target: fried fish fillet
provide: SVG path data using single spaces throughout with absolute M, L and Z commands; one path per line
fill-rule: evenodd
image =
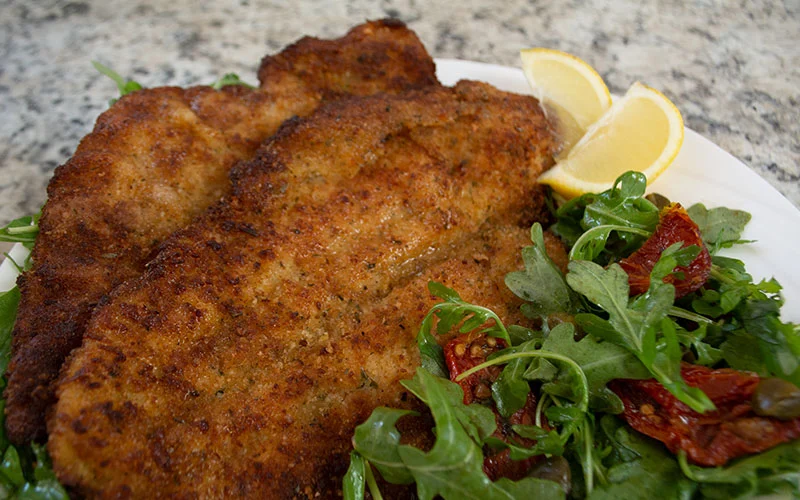
M 59 479 L 89 497 L 142 496 L 220 497 L 230 495 L 275 498 L 336 496 L 354 426 L 379 405 L 403 406 L 411 403 L 397 380 L 410 377 L 419 361 L 414 339 L 421 318 L 434 302 L 424 288 L 429 278 L 456 286 L 466 297 L 507 313 L 518 305 L 502 284 L 502 274 L 515 268 L 527 225 L 541 203 L 536 177 L 550 165 L 554 142 L 535 98 L 501 92 L 480 82 L 461 82 L 455 87 L 333 102 L 307 118 L 288 123 L 249 161 L 232 170 L 233 194 L 168 239 L 141 278 L 125 282 L 93 316 L 81 347 L 74 351 L 58 383 L 58 401 L 48 421 L 49 448 Z
M 7 433 L 14 443 L 45 439 L 45 410 L 53 403 L 52 383 L 70 351 L 79 345 L 92 308 L 116 285 L 141 273 L 154 248 L 168 235 L 184 226 L 230 190 L 228 171 L 237 161 L 251 158 L 259 145 L 289 117 L 311 113 L 321 102 L 349 95 L 369 95 L 380 91 L 389 93 L 436 84 L 434 64 L 415 34 L 398 21 L 377 21 L 358 26 L 338 40 L 302 39 L 279 54 L 263 59 L 259 72 L 263 88 L 226 87 L 217 92 L 209 87 L 146 89 L 124 97 L 99 117 L 93 132 L 84 138 L 71 160 L 57 169 L 49 187 L 33 257 L 34 267 L 19 280 L 22 297 L 15 328 L 8 386 L 5 392 Z

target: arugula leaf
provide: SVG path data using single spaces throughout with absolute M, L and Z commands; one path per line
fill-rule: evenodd
M 692 220 L 698 225 L 705 243 L 711 253 L 715 253 L 722 248 L 728 248 L 736 244 L 749 242 L 741 239 L 741 234 L 752 216 L 747 212 L 723 207 L 719 207 L 709 210 L 700 202 L 688 208 L 687 212 Z
M 434 306 L 431 312 L 435 313 L 439 320 L 436 331 L 441 335 L 449 332 L 452 328 L 460 323 L 459 332 L 464 333 L 470 332 L 490 321 L 494 321 L 494 326 L 486 328 L 484 332 L 491 336 L 501 338 L 509 345 L 511 344 L 509 335 L 504 325 L 498 316 L 491 309 L 469 303 L 463 300 L 457 292 L 439 283 L 431 281 L 428 286 L 431 293 L 445 301 Z
M 553 371 L 537 369 L 530 370 L 524 375 L 531 380 L 539 380 L 543 382 L 541 389 L 542 394 L 546 394 L 552 396 L 554 400 L 569 401 L 575 405 L 549 406 L 545 411 L 547 418 L 554 422 L 564 424 L 576 424 L 589 409 L 589 387 L 584 373 L 574 361 L 567 357 L 560 354 L 540 351 L 536 354 L 542 357 L 535 360 L 550 367 L 557 368 Z M 565 425 L 561 434 L 565 443 L 576 425 Z M 550 359 L 559 363 L 551 363 Z M 566 368 L 562 369 L 559 364 Z
M 30 250 L 33 246 L 35 239 L 39 232 L 38 223 L 42 213 L 40 212 L 31 216 L 25 216 L 12 221 L 4 227 L 0 229 L 0 241 L 21 243 Z
M 448 377 L 443 352 L 432 333 L 435 318 L 438 322 L 436 326 L 437 334 L 442 335 L 447 333 L 454 327 L 460 323 L 459 332 L 466 333 L 474 330 L 492 320 L 494 324 L 482 330 L 488 335 L 501 338 L 511 345 L 511 340 L 508 331 L 498 316 L 492 311 L 484 307 L 471 304 L 463 300 L 456 291 L 438 282 L 430 281 L 428 287 L 430 293 L 444 301 L 433 306 L 423 320 L 417 338 L 417 343 L 422 359 L 422 366 L 431 373 L 440 377 Z
M 649 300 L 642 300 L 638 309 L 630 309 L 628 298 L 629 293 L 628 276 L 618 264 L 612 264 L 607 270 L 590 261 L 571 261 L 568 267 L 567 281 L 572 288 L 609 313 L 609 320 L 605 322 L 599 318 L 593 319 L 600 324 L 605 324 L 608 328 L 599 332 L 605 339 L 623 347 L 638 355 L 644 350 L 643 339 L 648 330 L 664 317 L 672 303 L 672 298 L 662 293 Z M 577 319 L 584 315 L 577 315 Z M 643 305 L 649 306 L 643 309 Z
M 36 463 L 33 471 L 34 481 L 25 483 L 17 493 L 17 499 L 66 500 L 69 498 L 63 486 L 59 483 L 55 474 L 52 469 L 52 465 L 48 456 L 44 445 L 38 445 L 32 442 L 31 446 L 35 457 Z
M 5 407 L 5 399 L 0 399 L 0 453 L 4 452 L 10 443 L 6 435 L 4 424 L 5 424 L 5 415 L 4 411 Z M 0 387 L 1 391 L 4 387 Z M 4 386 L 5 384 L 1 384 Z
M 17 308 L 20 298 L 20 292 L 17 286 L 5 292 L 0 292 L 0 376 L 4 375 L 11 357 L 11 352 L 12 332 L 16 316 Z
M 568 247 L 572 247 L 584 231 L 581 223 L 587 205 L 593 202 L 597 195 L 593 193 L 587 193 L 581 196 L 573 198 L 565 203 L 555 211 L 556 221 L 548 229 L 562 239 Z
M 594 483 L 595 469 L 600 467 L 595 465 L 594 416 L 591 414 L 586 414 L 584 418 L 579 422 L 577 430 L 574 435 L 574 443 L 573 450 L 580 463 L 583 474 L 584 482 L 584 488 L 589 496 L 594 490 Z
M 425 317 L 422 322 L 416 340 L 421 359 L 421 366 L 434 375 L 441 377 L 448 377 L 448 370 L 445 362 L 443 349 L 438 343 L 432 333 L 435 316 L 434 311 L 430 311 Z
M 530 385 L 523 377 L 531 362 L 531 358 L 517 358 L 508 362 L 499 376 L 493 383 L 491 388 L 492 395 L 499 413 L 504 417 L 508 418 L 525 405 L 530 391 Z M 541 342 L 535 339 L 512 348 L 514 352 L 526 352 L 535 351 Z
M 742 331 L 736 331 L 729 334 L 724 342 L 720 346 L 720 350 L 724 359 L 730 367 L 734 369 L 754 372 L 763 377 L 769 376 L 770 373 L 761 356 L 759 342 L 757 338 Z
M 522 255 L 525 267 L 525 271 L 517 271 L 508 273 L 505 278 L 505 284 L 514 294 L 528 302 L 523 307 L 522 311 L 528 318 L 544 317 L 557 312 L 572 312 L 574 308 L 571 291 L 565 281 L 563 274 L 555 265 L 545 251 L 545 247 L 542 226 L 535 222 L 531 228 L 531 239 L 534 245 L 522 248 Z
M 4 454 L 0 469 L 0 491 L 13 498 L 20 499 L 42 499 L 65 500 L 69 498 L 64 488 L 58 482 L 44 446 L 33 443 L 29 446 L 18 448 L 9 445 Z
M 224 87 L 234 85 L 243 86 L 252 89 L 256 88 L 256 87 L 245 82 L 240 79 L 238 75 L 234 73 L 227 73 L 220 78 L 216 81 L 209 85 L 213 90 L 219 90 Z
M 646 336 L 645 357 L 640 359 L 648 366 L 655 377 L 667 390 L 689 406 L 701 413 L 715 409 L 714 404 L 702 390 L 687 385 L 681 375 L 681 364 L 682 352 L 678 341 L 674 323 L 667 318 L 663 318 L 660 323 L 662 338 L 657 344 L 655 340 L 656 334 L 651 328 Z
M 689 331 L 681 327 L 673 322 L 673 326 L 676 330 L 679 342 L 685 346 L 693 349 L 697 356 L 694 364 L 712 367 L 724 358 L 721 350 L 703 341 L 706 339 L 708 324 L 702 322 L 696 330 Z
M 607 459 L 609 463 L 630 462 L 642 457 L 630 445 L 629 433 L 625 432 L 618 432 L 619 428 L 626 425 L 623 419 L 610 416 L 604 416 L 600 419 L 598 432 L 599 442 L 606 445 L 604 456 L 604 460 Z
M 629 303 L 628 276 L 619 265 L 613 264 L 607 269 L 588 261 L 570 261 L 567 282 L 576 291 L 582 294 L 609 314 L 608 321 L 596 316 L 587 322 L 587 314 L 576 315 L 576 321 L 589 333 L 627 349 L 637 356 L 650 373 L 678 399 L 700 413 L 714 409 L 713 403 L 702 391 L 686 384 L 680 375 L 680 361 L 681 355 L 674 329 L 670 329 L 670 321 L 663 321 L 672 306 L 674 299 L 674 287 L 661 281 L 666 270 L 672 271 L 679 260 L 665 251 L 652 271 L 649 290 Z M 664 337 L 657 343 L 657 334 L 660 326 Z M 601 328 L 592 328 L 600 324 Z
M 542 358 L 549 361 L 554 361 L 562 364 L 569 369 L 562 380 L 556 380 L 555 375 L 561 375 L 561 370 L 554 372 L 549 371 L 546 380 L 553 383 L 551 387 L 554 394 L 571 399 L 576 403 L 581 412 L 585 413 L 588 409 L 589 401 L 589 394 L 588 383 L 583 372 L 578 364 L 570 358 L 559 353 L 549 352 L 538 350 L 527 350 L 517 351 L 512 348 L 497 352 L 488 360 L 463 372 L 455 380 L 460 381 L 474 373 L 490 366 L 507 363 L 516 359 L 532 358 L 533 359 Z M 538 379 L 541 375 L 541 371 L 535 368 L 532 371 L 530 366 L 523 376 L 527 379 Z M 555 387 L 568 380 L 568 387 Z M 546 392 L 547 386 L 545 385 L 542 390 Z
M 0 462 L 0 473 L 7 482 L 6 484 L 14 489 L 18 488 L 23 485 L 26 481 L 23 473 L 22 466 L 18 452 L 14 446 L 8 446 L 3 455 L 2 462 Z
M 583 223 L 584 228 L 588 228 L 608 224 L 618 224 L 652 231 L 657 224 L 659 211 L 656 206 L 644 198 L 647 182 L 645 175 L 639 172 L 629 171 L 617 178 L 611 189 L 599 194 L 593 202 L 587 206 L 584 214 Z
M 800 334 L 797 330 L 795 325 L 781 322 L 779 318 L 781 303 L 779 299 L 769 298 L 756 299 L 750 297 L 737 312 L 746 332 L 758 339 L 763 361 L 771 374 L 800 386 Z
M 663 250 L 659 259 L 655 264 L 651 272 L 651 278 L 661 282 L 667 275 L 674 274 L 674 269 L 679 266 L 687 266 L 699 255 L 701 248 L 696 245 L 682 246 L 683 242 L 677 242 Z
M 545 413 L 549 421 L 561 424 L 566 424 L 578 421 L 583 418 L 583 411 L 579 408 L 571 406 L 549 406 Z
M 575 259 L 578 255 L 587 260 L 595 260 L 604 252 L 618 256 L 626 255 L 639 246 L 656 228 L 659 218 L 659 210 L 654 204 L 642 197 L 646 188 L 646 176 L 637 172 L 626 172 L 619 177 L 611 189 L 599 194 L 587 194 L 572 200 L 559 209 L 556 213 L 558 221 L 551 227 L 552 231 L 562 237 L 572 249 L 571 254 Z M 609 261 L 611 256 L 607 255 L 603 262 Z
M 395 425 L 398 419 L 410 412 L 385 408 L 377 408 L 366 422 L 357 427 L 353 442 L 356 451 L 374 465 L 388 483 L 407 484 L 415 480 L 419 499 L 428 500 L 438 495 L 445 499 L 501 499 L 528 498 L 559 499 L 564 498 L 564 493 L 560 486 L 553 482 L 532 478 L 528 478 L 515 482 L 504 479 L 493 482 L 482 472 L 483 456 L 480 444 L 474 439 L 474 423 L 461 400 L 454 401 L 453 385 L 463 399 L 460 387 L 448 380 L 434 376 L 422 368 L 418 368 L 412 383 L 407 385 L 413 387 L 412 392 L 423 395 L 434 419 L 436 440 L 432 449 L 426 453 L 409 445 L 400 445 L 400 435 Z M 359 465 L 355 465 L 353 475 L 357 477 Z M 367 462 L 365 469 L 368 484 L 369 466 Z M 486 411 L 493 416 L 491 409 L 480 407 Z M 479 433 L 485 434 L 487 428 Z M 473 430 L 467 430 L 465 424 Z
M 350 464 L 343 480 L 343 497 L 347 500 L 363 500 L 365 495 L 366 474 L 365 470 L 367 466 L 365 459 L 358 453 L 353 450 L 350 454 Z
M 439 391 L 439 397 L 444 399 L 451 409 L 459 422 L 476 444 L 482 445 L 489 436 L 496 430 L 497 424 L 494 414 L 488 407 L 478 404 L 467 405 L 463 403 L 464 393 L 460 386 L 445 378 L 435 377 L 431 383 L 436 385 Z M 408 389 L 423 402 L 430 406 L 431 397 L 428 393 L 427 388 L 430 384 L 424 384 L 419 373 L 413 379 L 400 381 L 402 385 Z
M 777 446 L 759 454 L 742 458 L 725 467 L 705 468 L 689 464 L 683 452 L 677 458 L 682 470 L 687 477 L 701 484 L 700 491 L 704 497 L 722 499 L 761 496 L 779 493 L 789 493 L 795 498 L 800 496 L 800 440 Z
M 548 430 L 536 425 L 526 425 L 516 424 L 511 427 L 519 436 L 534 440 L 541 441 L 554 438 L 553 436 L 558 437 L 554 430 Z
M 544 333 L 538 330 L 534 330 L 518 325 L 509 325 L 507 328 L 513 346 L 517 346 L 521 344 L 532 340 L 536 340 L 540 343 L 544 340 Z
M 534 381 L 539 381 L 548 383 L 555 381 L 559 373 L 559 368 L 545 358 L 531 358 L 528 369 L 525 371 L 524 376 L 527 380 Z M 564 391 L 567 396 L 573 393 L 568 390 Z
M 552 481 L 528 477 L 515 482 L 503 477 L 492 484 L 497 489 L 497 493 L 492 492 L 492 495 L 484 497 L 479 495 L 473 498 L 506 498 L 513 499 L 526 498 L 546 500 L 559 500 L 565 498 L 565 492 L 558 483 Z
M 494 483 L 482 472 L 483 456 L 480 448 L 469 436 L 461 425 L 437 378 L 420 368 L 416 377 L 428 397 L 428 404 L 435 421 L 437 440 L 428 454 L 410 446 L 399 446 L 398 450 L 402 460 L 416 480 L 419 498 L 423 500 L 429 500 L 440 494 L 443 498 L 469 498 L 482 499 L 535 497 L 540 494 L 545 498 L 563 498 L 563 491 L 556 483 L 529 478 L 515 482 L 503 480 Z
M 486 444 L 495 449 L 509 449 L 511 460 L 521 460 L 535 456 L 545 454 L 556 455 L 561 456 L 564 452 L 564 444 L 561 436 L 554 430 L 547 430 L 537 426 L 529 425 L 513 425 L 512 429 L 522 437 L 536 440 L 535 446 L 529 448 L 520 446 L 513 442 L 508 443 L 499 439 L 492 437 L 487 439 Z
M 591 500 L 647 499 L 654 498 L 691 499 L 697 486 L 683 475 L 674 457 L 658 442 L 637 433 L 612 416 L 604 416 L 599 427 L 601 431 L 597 439 L 608 446 L 611 451 L 603 462 L 607 468 L 605 476 L 606 482 L 597 486 L 587 498 Z
M 587 230 L 579 237 L 570 251 L 569 256 L 570 260 L 586 260 L 593 261 L 605 250 L 608 239 L 613 231 L 620 235 L 638 235 L 645 239 L 652 235 L 651 231 L 619 225 L 608 224 L 594 227 Z
M 645 379 L 651 377 L 650 373 L 637 357 L 628 350 L 610 342 L 601 342 L 589 334 L 579 341 L 574 340 L 574 326 L 567 324 L 562 324 L 552 330 L 542 346 L 542 350 L 561 354 L 570 358 L 580 366 L 587 379 L 590 395 L 590 407 L 598 411 L 617 413 L 622 412 L 624 408 L 621 400 L 611 391 L 605 388 L 607 383 L 615 379 Z
M 355 451 L 375 466 L 385 480 L 393 484 L 411 484 L 414 479 L 402 461 L 398 451 L 401 436 L 396 427 L 396 422 L 405 415 L 414 415 L 412 411 L 378 407 L 373 411 L 368 419 L 362 424 L 356 427 L 353 439 Z
M 800 386 L 800 333 L 797 325 L 781 322 L 780 317 L 780 307 L 784 303 L 780 295 L 781 285 L 774 279 L 754 283 L 751 275 L 747 273 L 744 264 L 738 260 L 715 255 L 711 274 L 706 291 L 692 302 L 692 308 L 701 313 L 717 318 L 724 318 L 727 323 L 727 338 L 720 347 L 722 355 L 731 367 L 755 371 L 763 375 L 771 375 L 782 378 Z
M 723 306 L 722 299 L 722 294 L 717 290 L 708 288 L 706 289 L 701 289 L 699 297 L 692 300 L 692 309 L 698 313 L 713 318 L 717 318 L 731 311 L 738 301 L 731 306 Z M 727 297 L 730 299 L 730 295 Z
M 12 221 L 4 227 L 0 229 L 0 241 L 20 243 L 29 251 L 23 263 L 17 263 L 8 253 L 4 254 L 20 273 L 31 268 L 31 251 L 39 231 L 38 223 L 41 216 L 41 211 L 31 216 L 25 216 Z
M 692 307 L 695 311 L 713 318 L 717 318 L 733 311 L 747 298 L 752 297 L 759 299 L 779 294 L 782 287 L 775 279 L 765 280 L 754 284 L 752 276 L 747 273 L 743 262 L 735 259 L 718 256 L 713 256 L 713 264 L 709 281 L 706 285 L 706 288 L 700 296 L 692 301 Z
M 530 452 L 518 455 L 521 457 L 540 455 L 545 453 L 549 455 L 564 455 L 564 444 L 563 440 L 555 430 L 548 430 L 532 425 L 511 425 L 512 430 L 523 437 L 536 440 L 536 443 Z M 515 450 L 511 449 L 511 459 L 516 461 L 515 454 Z
M 558 405 L 547 408 L 545 412 L 551 422 L 561 424 L 559 435 L 560 445 L 563 446 L 583 424 L 589 407 L 589 387 L 585 374 L 577 363 L 568 357 L 558 353 L 532 349 L 535 341 L 531 341 L 529 345 L 520 346 L 497 352 L 487 361 L 465 371 L 457 377 L 457 381 L 489 366 L 512 362 L 516 360 L 529 360 L 530 365 L 522 375 L 525 380 L 543 380 L 541 391 L 543 395 L 537 410 L 536 420 L 538 425 L 542 401 L 548 396 Z M 566 330 L 573 333 L 572 324 L 564 323 L 556 327 L 553 331 Z M 515 456 L 531 455 L 527 452 L 518 449 L 514 450 Z M 513 376 L 518 377 L 522 367 L 515 367 Z
M 127 80 L 110 68 L 96 61 L 92 61 L 92 64 L 97 71 L 113 80 L 116 84 L 119 90 L 121 97 L 136 91 L 143 89 L 143 86 L 138 82 L 131 80 Z M 113 105 L 118 99 L 111 99 L 109 102 L 109 106 Z

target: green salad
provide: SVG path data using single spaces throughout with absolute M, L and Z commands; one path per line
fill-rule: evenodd
M 492 310 L 463 301 L 456 291 L 431 281 L 428 291 L 441 300 L 429 312 L 416 336 L 422 361 L 413 378 L 402 385 L 428 407 L 434 423 L 426 450 L 405 443 L 397 421 L 418 418 L 412 411 L 380 407 L 354 432 L 350 466 L 342 484 L 346 499 L 381 498 L 381 483 L 415 484 L 418 498 L 610 498 L 745 498 L 769 495 L 800 496 L 800 326 L 780 321 L 781 287 L 775 279 L 754 282 L 741 261 L 718 255 L 719 250 L 743 243 L 741 235 L 751 216 L 743 211 L 694 205 L 686 210 L 657 195 L 645 196 L 646 180 L 641 173 L 627 172 L 607 192 L 580 196 L 553 210 L 555 222 L 549 229 L 569 247 L 569 266 L 560 269 L 545 251 L 543 227 L 536 222 L 531 229 L 532 245 L 521 250 L 525 269 L 507 274 L 505 285 L 523 301 L 522 312 L 530 324 L 506 325 Z

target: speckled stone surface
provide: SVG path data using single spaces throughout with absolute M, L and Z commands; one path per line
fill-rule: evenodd
M 148 86 L 208 83 L 227 72 L 237 72 L 244 80 L 255 82 L 255 69 L 262 55 L 275 52 L 305 34 L 335 38 L 363 20 L 392 16 L 404 20 L 419 34 L 433 56 L 517 65 L 519 48 L 543 45 L 571 52 L 593 63 L 615 93 L 621 93 L 636 79 L 663 90 L 682 110 L 687 124 L 749 165 L 795 204 L 800 207 L 800 0 L 782 2 L 702 0 L 692 2 L 656 1 L 575 0 L 564 2 L 505 0 L 501 2 L 400 0 L 223 1 L 219 0 L 146 2 L 141 0 L 75 1 L 43 1 L 3 0 L 0 7 L 0 223 L 34 211 L 44 202 L 46 185 L 55 167 L 68 159 L 81 137 L 90 131 L 97 116 L 117 92 L 112 82 L 94 71 L 89 62 L 96 59 Z

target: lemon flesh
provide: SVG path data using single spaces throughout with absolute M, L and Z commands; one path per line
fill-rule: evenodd
M 551 169 L 540 176 L 540 182 L 551 185 L 555 191 L 565 197 L 569 198 L 588 192 L 599 192 L 610 188 L 619 175 L 630 170 L 643 172 L 650 183 L 672 163 L 682 145 L 684 133 L 683 121 L 679 110 L 661 93 L 637 82 L 629 90 L 624 97 L 615 103 L 591 126 L 565 157 Z
M 562 141 L 562 152 L 566 152 L 582 137 L 589 126 L 597 121 L 600 117 L 611 105 L 611 98 L 608 89 L 600 76 L 589 64 L 570 54 L 551 49 L 533 48 L 521 51 L 522 68 L 535 97 L 539 99 L 548 117 L 555 123 L 557 131 Z

